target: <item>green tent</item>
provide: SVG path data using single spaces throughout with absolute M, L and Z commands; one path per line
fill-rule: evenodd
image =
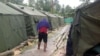
M 96 52 L 100 54 L 100 4 L 100 0 L 97 1 L 86 6 L 78 9 L 76 12 L 75 18 L 73 23 L 71 27 L 72 27 L 71 32 L 69 36 L 71 36 L 68 38 L 72 38 L 72 40 L 73 46 L 72 44 L 73 50 L 73 56 L 86 56 L 86 52 L 87 53 L 92 52 L 87 50 L 90 50 L 95 51 L 90 54 L 90 55 L 96 56 L 92 54 L 95 52 Z M 97 47 L 98 45 L 99 47 L 99 48 Z M 88 56 L 89 56 L 89 54 L 87 55 Z
M 31 7 L 24 6 L 11 3 L 8 3 L 8 5 L 17 10 L 23 13 L 25 17 L 26 28 L 27 30 L 27 35 L 30 36 L 30 35 L 33 36 L 37 35 L 37 31 L 36 26 L 39 20 L 44 19 L 42 18 L 47 18 L 46 15 L 43 14 L 37 10 Z
M 27 39 L 26 32 L 25 23 L 23 14 L 19 12 L 4 4 L 0 2 L 0 52 L 2 52 L 13 48 L 18 45 L 23 41 Z
M 46 15 L 47 15 L 49 22 L 51 26 L 51 28 L 49 29 L 53 30 L 59 27 L 58 17 L 53 14 L 49 13 L 50 12 L 40 11 L 43 13 Z
M 57 15 L 58 19 L 59 26 L 63 26 L 64 24 L 64 17 L 63 17 L 59 15 L 55 14 L 56 17 Z
M 0 2 L 4 3 L 6 1 L 4 0 L 0 0 Z
M 63 26 L 65 25 L 64 21 L 64 17 L 63 16 L 59 16 L 60 20 L 58 21 L 61 21 L 60 25 Z

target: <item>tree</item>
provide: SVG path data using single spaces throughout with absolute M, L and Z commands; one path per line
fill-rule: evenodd
M 90 0 L 79 0 L 82 1 L 85 5 L 86 3 L 86 5 L 90 3 Z
M 5 3 L 9 2 L 22 5 L 23 4 L 23 0 L 0 0 L 1 2 Z
M 41 10 L 41 8 L 44 6 L 40 4 L 44 4 L 40 1 L 42 0 L 37 0 L 36 5 L 35 3 L 36 7 L 35 5 L 36 9 Z
M 45 0 L 44 6 L 43 9 L 45 11 L 51 11 L 51 1 L 49 0 Z
M 58 0 L 55 0 L 54 3 L 54 9 L 55 13 L 60 13 L 61 9 L 61 7 Z
M 59 5 L 59 1 L 57 0 L 37 0 L 36 4 L 36 8 L 39 10 L 41 10 L 42 8 L 42 10 L 54 13 L 59 13 L 60 10 L 61 12 L 61 6 Z
M 61 15 L 64 16 L 65 16 L 65 11 L 64 4 L 61 10 Z
M 37 0 L 36 4 L 36 8 L 40 10 L 42 9 L 42 10 L 46 11 L 50 11 L 50 5 L 51 5 L 49 0 Z
M 29 0 L 29 6 L 33 6 L 34 8 L 35 4 L 35 0 Z
M 63 5 L 62 12 L 61 14 L 65 17 L 73 17 L 75 12 L 75 9 L 72 9 L 71 6 L 68 5 L 64 7 Z
M 79 0 L 85 2 L 90 2 L 90 0 Z
M 68 4 L 65 8 L 66 13 L 69 13 L 72 9 Z
M 23 0 L 7 0 L 7 2 L 10 2 L 21 5 L 23 4 Z

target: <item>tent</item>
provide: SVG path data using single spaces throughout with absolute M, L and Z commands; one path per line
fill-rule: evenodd
M 36 26 L 39 20 L 44 19 L 42 18 L 47 18 L 46 15 L 43 14 L 37 10 L 31 7 L 24 6 L 11 3 L 8 3 L 8 5 L 17 10 L 23 13 L 25 17 L 25 21 L 26 25 L 27 33 L 28 36 L 33 36 L 37 35 L 37 31 Z
M 73 23 L 72 24 L 69 36 L 69 38 L 71 41 L 68 40 L 69 42 L 70 43 L 66 42 L 70 45 L 66 45 L 68 46 L 66 47 L 70 49 L 69 51 L 67 48 L 67 53 L 68 52 L 72 49 L 73 52 L 69 52 L 72 53 L 71 56 L 73 53 L 73 56 L 87 56 L 94 55 L 94 56 L 97 54 L 94 54 L 95 52 L 99 54 L 100 54 L 100 2 L 99 0 L 95 2 L 83 7 L 78 9 L 76 12 L 75 18 Z M 86 53 L 91 53 L 87 55 Z M 72 48 L 69 47 L 72 46 Z M 91 52 L 92 50 L 94 52 Z M 71 43 L 72 41 L 72 45 Z M 97 48 L 98 46 L 99 48 Z M 89 51 L 90 49 L 91 51 Z
M 47 15 L 49 22 L 51 26 L 51 28 L 49 29 L 53 30 L 59 27 L 59 24 L 58 17 L 53 14 L 49 13 L 50 12 L 40 11 L 43 13 L 46 15 Z
M 5 1 L 6 0 L 1 0 L 0 2 L 4 3 Z
M 58 18 L 58 24 L 59 26 L 63 26 L 65 24 L 64 21 L 64 17 L 57 14 L 54 15 Z
M 19 12 L 4 4 L 0 2 L 0 52 L 2 52 L 13 48 L 18 45 L 22 42 L 26 40 L 27 39 L 26 32 L 25 23 L 23 14 Z
M 64 21 L 64 17 L 62 16 L 60 16 L 58 15 L 60 26 L 61 26 L 65 25 Z

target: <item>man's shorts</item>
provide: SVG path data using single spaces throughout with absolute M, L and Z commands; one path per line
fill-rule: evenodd
M 44 43 L 47 43 L 47 33 L 45 33 L 41 32 L 40 34 L 39 32 L 38 40 L 39 38 L 39 42 L 41 42 L 43 38 Z

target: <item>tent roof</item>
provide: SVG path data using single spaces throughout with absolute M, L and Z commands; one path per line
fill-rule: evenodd
M 48 12 L 46 12 L 44 13 L 51 17 L 56 17 L 56 16 Z
M 87 6 L 81 8 L 81 9 L 83 12 L 84 13 L 89 16 L 94 18 L 98 18 L 99 19 L 100 18 L 99 14 L 100 16 L 99 10 L 100 12 L 100 0 L 99 1 L 95 1 L 95 2 L 90 4 Z
M 0 4 L 0 13 L 3 14 L 23 14 L 19 12 L 10 7 L 5 4 L 4 5 L 1 1 Z
M 40 11 L 43 13 L 51 17 L 55 17 L 53 18 L 57 17 L 55 15 L 45 11 Z
M 63 16 L 59 16 L 61 18 L 65 18 Z
M 11 3 L 8 3 L 8 5 L 12 7 L 25 13 L 31 15 L 36 15 L 43 16 L 47 16 L 43 14 L 37 10 L 31 7 L 19 5 Z
M 53 14 L 56 16 L 60 18 L 63 18 L 63 16 L 57 14 Z

